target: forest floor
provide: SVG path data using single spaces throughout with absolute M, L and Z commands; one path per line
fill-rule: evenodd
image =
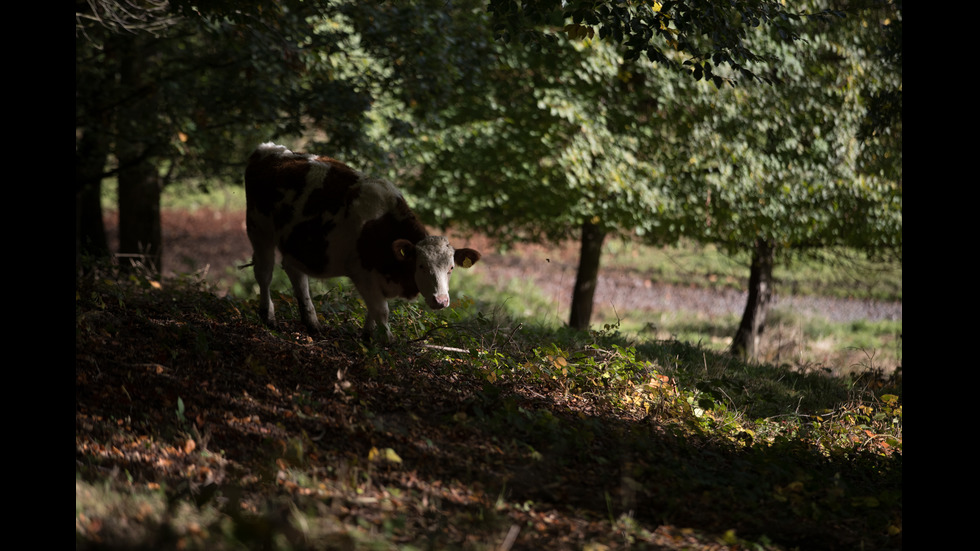
M 826 404 L 806 404 L 807 389 L 829 380 L 817 373 L 777 372 L 758 403 L 785 412 L 762 425 L 778 431 L 800 421 L 799 433 L 767 443 L 761 428 L 731 430 L 690 413 L 702 402 L 689 400 L 676 383 L 652 371 L 642 389 L 664 399 L 656 406 L 628 407 L 600 387 L 573 391 L 560 377 L 540 377 L 537 365 L 558 366 L 564 357 L 542 356 L 535 351 L 556 345 L 542 342 L 472 357 L 408 342 L 381 349 L 361 346 L 351 320 L 327 325 L 320 339 L 309 338 L 296 321 L 285 316 L 278 331 L 260 325 L 252 308 L 186 283 L 76 278 L 76 549 L 272 549 L 675 550 L 902 549 L 901 441 L 872 431 L 883 382 L 873 377 L 860 388 L 874 396 L 871 402 L 858 402 L 853 382 Z M 169 272 L 204 272 L 215 290 L 226 284 L 225 271 L 249 259 L 242 214 L 201 209 L 163 212 L 165 264 Z M 574 280 L 575 248 L 570 246 L 502 255 L 490 252 L 480 266 L 502 278 L 524 278 L 563 289 Z M 634 274 L 611 272 L 600 286 L 600 301 L 628 291 L 631 303 L 647 300 L 689 309 L 715 308 L 718 293 L 658 288 Z M 698 397 L 724 399 L 746 392 L 736 377 L 741 367 L 680 342 L 663 342 L 674 362 L 711 373 Z M 633 373 L 639 365 L 612 344 L 591 353 L 610 357 L 595 369 Z M 805 425 L 840 427 L 833 437 L 844 452 L 820 452 Z M 474 245 L 493 252 L 489 241 Z
M 552 343 L 552 334 L 535 341 L 499 326 L 444 327 L 429 334 L 433 345 L 403 340 L 381 348 L 360 344 L 353 300 L 325 326 L 324 334 L 311 339 L 292 316 L 284 316 L 277 331 L 262 326 L 250 303 L 218 297 L 190 279 L 158 281 L 97 275 L 76 279 L 76 550 L 428 550 L 520 551 L 545 550 L 760 551 L 902 549 L 902 476 L 900 392 L 877 377 L 842 384 L 831 397 L 812 404 L 813 387 L 837 384 L 818 374 L 772 370 L 761 376 L 764 392 L 747 391 L 739 378 L 745 367 L 676 341 L 657 344 L 672 364 L 698 374 L 702 382 L 683 386 L 612 341 L 599 347 Z M 395 312 L 399 333 L 413 320 L 432 321 L 401 306 Z M 743 422 L 723 405 L 732 399 L 750 409 Z M 492 347 L 459 348 L 469 342 L 494 342 Z

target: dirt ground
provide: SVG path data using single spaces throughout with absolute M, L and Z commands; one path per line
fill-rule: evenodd
M 250 261 L 251 248 L 246 236 L 243 212 L 201 208 L 193 210 L 165 210 L 162 214 L 165 273 L 203 273 L 220 294 L 227 290 L 228 270 Z M 745 293 L 732 290 L 711 290 L 660 284 L 639 273 L 620 270 L 602 269 L 595 297 L 596 308 L 619 311 L 644 310 L 665 312 L 680 311 L 698 312 L 711 316 L 729 314 L 740 315 L 746 300 Z M 488 239 L 478 237 L 469 239 L 466 244 L 484 252 L 479 268 L 491 282 L 504 282 L 517 279 L 531 281 L 547 296 L 556 298 L 561 312 L 567 312 L 577 264 L 577 249 L 574 242 L 552 247 L 527 246 L 504 255 L 495 253 L 495 247 Z M 814 297 L 776 296 L 776 306 L 790 308 L 800 313 L 822 315 L 833 321 L 902 319 L 902 304 Z M 115 213 L 106 213 L 106 227 L 111 247 L 116 249 L 118 242 Z

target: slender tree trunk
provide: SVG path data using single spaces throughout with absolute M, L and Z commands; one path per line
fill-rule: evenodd
M 158 102 L 155 86 L 145 81 L 144 66 L 152 51 L 137 37 L 129 41 L 130 48 L 121 54 L 120 78 L 126 87 L 135 92 L 133 99 L 124 106 L 116 118 L 117 139 L 115 145 L 115 154 L 119 163 L 118 183 L 120 252 L 122 266 L 128 266 L 134 258 L 158 275 L 162 271 L 162 237 L 160 207 L 163 180 L 153 160 L 152 142 L 147 140 L 147 136 L 153 137 L 158 109 Z
M 89 256 L 99 258 L 109 258 L 109 249 L 101 210 L 101 185 L 105 166 L 109 151 L 109 144 L 106 135 L 101 131 L 85 130 L 78 141 L 76 153 L 76 272 L 80 274 L 82 256 Z
M 572 298 L 569 326 L 577 330 L 588 330 L 593 308 L 594 297 L 600 264 L 601 250 L 606 234 L 599 226 L 587 220 L 582 226 L 580 259 Z
M 126 153 L 118 152 L 121 164 L 129 165 L 119 171 L 119 225 L 121 265 L 128 266 L 134 260 L 146 266 L 154 274 L 162 273 L 162 235 L 160 205 L 161 187 L 161 179 L 157 172 L 156 166 L 147 160 L 138 158 L 138 151 L 130 151 Z
M 756 241 L 752 256 L 747 303 L 738 329 L 735 335 L 730 349 L 732 353 L 744 359 L 756 359 L 759 343 L 765 324 L 766 317 L 772 300 L 773 292 L 774 247 L 770 242 L 760 239 Z

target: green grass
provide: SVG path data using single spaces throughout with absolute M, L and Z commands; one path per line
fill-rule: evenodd
M 246 207 L 245 195 L 243 186 L 226 185 L 208 186 L 192 184 L 180 184 L 167 187 L 161 197 L 161 209 L 194 209 L 202 207 L 206 207 L 218 210 L 224 209 L 236 211 L 244 211 Z M 117 180 L 113 178 L 105 178 L 102 183 L 101 194 L 103 210 L 116 210 L 118 206 Z
M 845 323 L 832 322 L 820 317 L 804 316 L 778 308 L 770 313 L 758 363 L 774 365 L 795 372 L 815 372 L 846 378 L 870 372 L 892 374 L 902 366 L 902 321 L 857 321 Z M 682 342 L 706 351 L 721 353 L 726 350 L 739 323 L 738 316 L 710 316 L 689 312 L 605 312 L 605 316 L 597 315 L 593 325 L 594 330 L 618 333 L 626 342 L 637 343 L 673 341 Z M 480 313 L 506 318 L 543 331 L 560 332 L 565 330 L 565 316 L 554 297 L 545 296 L 540 289 L 525 279 L 515 279 L 500 287 L 487 283 L 477 270 L 458 274 L 453 280 L 453 300 L 463 304 L 472 303 Z M 353 287 L 345 278 L 328 281 L 311 281 L 311 294 L 321 296 L 317 303 L 327 310 L 338 307 L 337 296 L 353 292 Z M 237 272 L 238 281 L 233 285 L 231 295 L 244 299 L 255 299 L 257 289 L 247 270 Z M 291 292 L 289 282 L 282 270 L 276 269 L 273 287 L 286 296 Z
M 902 268 L 900 263 L 869 260 L 865 256 L 853 251 L 835 249 L 814 253 L 809 256 L 780 260 L 773 273 L 780 293 L 895 301 L 902 301 Z M 748 254 L 727 255 L 714 246 L 685 241 L 675 247 L 651 247 L 631 241 L 611 240 L 604 249 L 603 267 L 630 269 L 649 275 L 652 279 L 664 283 L 722 288 L 743 289 L 747 278 L 749 261 Z
M 846 381 L 869 376 L 887 376 L 900 369 L 902 357 L 902 321 L 834 323 L 818 317 L 803 317 L 777 308 L 770 315 L 761 357 L 743 367 L 744 377 L 739 383 L 745 389 L 760 381 L 782 380 L 793 374 L 818 375 L 817 381 L 829 375 Z M 554 297 L 546 297 L 540 289 L 523 279 L 514 279 L 502 288 L 487 284 L 475 269 L 453 278 L 453 301 L 460 307 L 432 313 L 416 302 L 392 301 L 392 326 L 406 325 L 417 330 L 406 338 L 421 338 L 435 320 L 467 329 L 470 334 L 492 334 L 495 340 L 476 342 L 477 347 L 495 349 L 498 339 L 513 338 L 513 333 L 532 334 L 535 342 L 519 344 L 516 349 L 534 348 L 551 339 L 566 339 L 562 347 L 583 337 L 567 329 Z M 737 316 L 715 317 L 683 312 L 657 313 L 643 312 L 622 316 L 647 321 L 625 324 L 617 317 L 595 320 L 592 335 L 614 336 L 618 346 L 634 347 L 638 350 L 654 350 L 666 343 L 673 349 L 679 346 L 696 355 L 717 354 L 722 358 L 739 321 Z M 350 281 L 340 278 L 328 281 L 311 281 L 311 292 L 328 316 L 345 312 L 345 322 L 351 323 L 351 298 L 357 298 Z M 254 300 L 257 290 L 248 273 L 242 271 L 234 295 L 246 300 Z M 273 286 L 291 303 L 289 282 L 282 270 L 276 269 Z M 359 300 L 353 300 L 354 308 L 362 317 L 353 319 L 355 325 L 363 320 L 363 305 Z M 830 403 L 844 398 L 838 392 L 833 397 L 816 401 Z
M 842 376 L 873 369 L 891 373 L 902 364 L 902 321 L 862 321 L 838 323 L 814 316 L 805 317 L 777 307 L 770 314 L 759 360 L 802 370 L 820 370 Z M 636 341 L 676 340 L 693 344 L 718 353 L 728 347 L 740 321 L 736 315 L 710 316 L 693 312 L 617 312 L 600 310 L 594 316 L 593 328 L 612 328 Z M 555 297 L 545 295 L 534 285 L 523 279 L 511 280 L 501 288 L 485 282 L 477 270 L 453 278 L 453 296 L 473 297 L 486 302 L 485 307 L 498 309 L 511 317 L 554 329 L 562 328 L 566 322 L 567 312 L 562 311 Z
M 881 370 L 890 374 L 902 363 L 902 321 L 859 321 L 843 323 L 832 322 L 818 316 L 804 316 L 776 307 L 770 314 L 759 360 L 804 370 L 819 370 L 843 376 L 868 370 Z M 612 328 L 634 340 L 678 340 L 719 352 L 727 348 L 740 320 L 737 315 L 709 316 L 693 312 L 616 312 L 599 310 L 594 317 L 593 328 Z M 502 287 L 486 282 L 477 269 L 456 275 L 453 280 L 453 299 L 466 298 L 480 302 L 483 308 L 499 312 L 529 324 L 558 329 L 566 324 L 567 312 L 562 310 L 556 297 L 546 295 L 528 279 L 511 279 Z M 230 292 L 235 296 L 246 298 L 255 297 L 257 289 L 248 270 L 238 270 Z M 312 292 L 327 294 L 331 289 L 351 287 L 348 281 L 342 279 L 329 282 L 311 281 Z M 288 294 L 291 287 L 284 273 L 277 268 L 274 278 L 274 288 Z M 695 258 L 696 254 L 675 254 L 671 265 L 676 267 L 678 257 Z M 623 258 L 616 258 L 611 262 L 624 262 Z M 797 277 L 806 278 L 806 272 Z

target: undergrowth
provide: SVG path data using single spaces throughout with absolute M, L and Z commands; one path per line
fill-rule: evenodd
M 472 300 L 457 302 L 451 310 L 434 315 L 413 303 L 399 303 L 392 316 L 412 331 L 409 338 L 425 335 L 449 351 L 459 365 L 491 383 L 508 380 L 569 394 L 590 395 L 618 408 L 626 414 L 642 417 L 669 411 L 679 425 L 709 430 L 717 436 L 744 441 L 747 436 L 764 443 L 804 435 L 827 454 L 840 449 L 852 449 L 860 443 L 887 453 L 901 447 L 901 372 L 889 376 L 872 369 L 843 378 L 828 376 L 824 370 L 802 371 L 764 363 L 747 363 L 691 343 L 674 340 L 641 341 L 620 333 L 615 325 L 608 324 L 594 331 L 578 332 L 517 321 L 498 310 L 475 310 Z
M 884 442 L 886 448 L 901 442 L 901 408 L 894 405 L 901 393 L 901 371 L 885 373 L 875 365 L 873 347 L 877 342 L 853 342 L 848 345 L 867 351 L 867 362 L 857 365 L 807 368 L 804 364 L 787 370 L 787 365 L 740 361 L 699 340 L 692 342 L 679 337 L 645 340 L 635 334 L 622 332 L 615 322 L 584 333 L 519 315 L 511 305 L 478 302 L 464 292 L 457 293 L 451 308 L 431 313 L 418 302 L 392 301 L 392 329 L 405 341 L 438 343 L 433 350 L 448 350 L 455 363 L 491 383 L 506 380 L 550 387 L 565 393 L 585 393 L 614 404 L 635 415 L 668 409 L 686 413 L 685 424 L 724 427 L 739 438 L 758 433 L 767 442 L 787 435 L 814 434 L 814 427 L 826 427 L 838 437 L 813 436 L 819 445 L 838 443 L 847 447 L 874 432 L 869 446 Z M 351 284 L 343 279 L 313 284 L 327 324 L 360 328 L 366 312 Z M 809 339 L 847 331 L 818 319 L 806 321 Z M 288 290 L 277 298 L 292 305 L 288 280 L 278 271 L 273 287 Z M 849 412 L 844 418 L 854 423 L 825 423 L 838 410 Z M 706 324 L 697 331 L 682 336 L 703 335 L 716 329 Z M 774 326 L 784 322 L 777 312 L 771 321 Z M 753 423 L 762 423 L 763 430 L 755 430 Z M 789 320 L 788 324 L 803 324 L 798 320 Z
M 365 309 L 348 284 L 325 287 L 315 299 L 329 334 L 313 340 L 300 330 L 292 297 L 275 295 L 281 326 L 270 330 L 259 323 L 255 299 L 218 298 L 192 277 L 160 283 L 137 272 L 121 275 L 112 268 L 99 268 L 76 280 L 76 549 L 114 541 L 141 547 L 218 549 L 377 548 L 499 548 L 514 535 L 519 547 L 615 548 L 645 545 L 662 549 L 734 549 L 843 548 L 849 545 L 901 545 L 902 374 L 868 370 L 845 377 L 765 363 L 747 363 L 687 341 L 637 339 L 611 324 L 583 333 L 513 318 L 503 307 L 463 299 L 436 313 L 411 302 L 393 301 L 391 324 L 398 342 L 383 348 L 358 339 Z

